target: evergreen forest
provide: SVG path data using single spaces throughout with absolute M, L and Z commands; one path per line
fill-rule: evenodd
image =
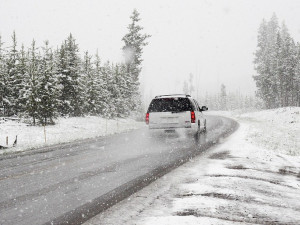
M 122 117 L 127 117 L 131 112 L 141 112 L 141 97 L 139 91 L 139 77 L 142 67 L 142 57 L 143 47 L 149 44 L 145 41 L 150 35 L 142 34 L 142 28 L 138 23 L 140 19 L 138 11 L 134 10 L 130 18 L 131 22 L 128 26 L 128 33 L 124 35 L 123 39 L 124 45 L 122 49 L 124 54 L 125 59 L 123 63 L 102 62 L 98 52 L 93 55 L 86 51 L 82 55 L 75 37 L 71 34 L 56 48 L 50 47 L 49 41 L 45 41 L 43 46 L 36 46 L 35 40 L 32 41 L 31 46 L 27 47 L 23 45 L 19 47 L 16 32 L 12 33 L 11 43 L 5 46 L 0 37 L 0 116 L 5 117 L 13 117 L 30 118 L 31 124 L 54 124 L 54 119 L 59 116 L 72 116 L 99 115 L 107 118 Z

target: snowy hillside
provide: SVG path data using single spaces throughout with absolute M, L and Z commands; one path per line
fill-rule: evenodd
M 262 147 L 281 153 L 291 155 L 300 155 L 300 107 L 288 107 L 286 108 L 282 108 L 252 113 L 242 114 L 238 119 L 249 124 L 249 129 L 247 138 L 249 142 L 257 144 Z
M 239 115 L 235 113 L 225 113 L 234 118 L 240 123 L 239 129 L 231 136 L 218 146 L 209 150 L 154 182 L 134 195 L 87 222 L 88 225 L 105 224 L 138 224 L 143 225 L 162 224 L 166 225 L 185 224 L 262 224 L 299 224 L 300 218 L 299 214 L 300 202 L 300 157 L 299 139 L 300 123 L 300 107 L 296 108 L 283 108 Z
M 0 154 L 13 151 L 22 151 L 27 149 L 45 146 L 49 145 L 69 142 L 83 139 L 109 135 L 117 133 L 123 132 L 145 126 L 144 122 L 137 122 L 131 119 L 118 119 L 108 120 L 98 117 L 83 117 L 59 118 L 55 126 L 46 126 L 45 131 L 43 126 L 29 126 L 22 122 L 0 119 L 0 146 L 6 146 L 6 137 L 8 137 L 8 147 L 11 147 L 17 135 L 17 146 L 6 150 L 0 150 Z
M 249 130 L 247 132 L 247 142 L 252 143 L 270 150 L 281 153 L 291 155 L 300 155 L 300 107 L 287 107 L 283 108 L 273 109 L 254 112 L 250 112 L 246 113 L 238 110 L 230 112 L 226 111 L 216 111 L 206 112 L 210 115 L 216 115 L 228 117 L 232 118 L 240 122 L 245 123 L 249 126 Z

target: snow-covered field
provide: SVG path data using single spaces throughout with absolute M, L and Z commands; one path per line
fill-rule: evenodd
M 154 224 L 172 225 L 179 224 L 300 224 L 300 108 L 293 107 L 243 114 L 232 113 L 220 114 L 235 118 L 240 124 L 238 131 L 216 147 L 211 149 L 156 181 L 142 190 L 90 220 L 85 224 Z
M 108 120 L 98 117 L 89 116 L 91 117 L 62 118 L 60 118 L 56 121 L 56 125 L 43 127 L 41 126 L 29 126 L 24 123 L 16 121 L 0 119 L 0 146 L 6 146 L 6 139 L 8 136 L 8 149 L 0 149 L 0 154 L 15 151 L 22 151 L 34 148 L 56 144 L 69 142 L 83 139 L 109 135 L 117 133 L 123 132 L 145 126 L 145 123 L 136 121 L 132 119 L 126 119 Z M 11 148 L 15 140 L 17 135 L 17 143 L 16 147 Z
M 246 123 L 249 128 L 246 133 L 247 133 L 246 141 L 252 143 L 264 148 L 280 153 L 291 155 L 300 155 L 300 107 L 287 107 L 283 108 L 247 113 L 242 113 L 238 111 L 232 112 L 209 112 L 209 114 L 216 115 L 220 115 L 228 117 L 235 119 L 241 123 Z

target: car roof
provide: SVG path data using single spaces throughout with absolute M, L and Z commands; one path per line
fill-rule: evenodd
M 187 98 L 192 96 L 185 94 L 171 94 L 169 95 L 161 95 L 155 96 L 155 99 L 160 98 L 172 98 L 183 97 L 187 97 Z

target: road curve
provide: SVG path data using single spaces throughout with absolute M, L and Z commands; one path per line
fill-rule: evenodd
M 199 154 L 218 142 L 222 138 L 234 132 L 238 126 L 236 122 L 228 118 L 209 116 L 207 120 L 207 133 L 196 137 L 179 133 L 166 134 L 159 132 L 152 134 L 145 128 L 103 138 L 98 138 L 45 148 L 38 149 L 24 154 L 17 154 L 0 156 L 0 224 L 80 224 L 144 187 L 156 179 L 182 164 L 194 156 Z

